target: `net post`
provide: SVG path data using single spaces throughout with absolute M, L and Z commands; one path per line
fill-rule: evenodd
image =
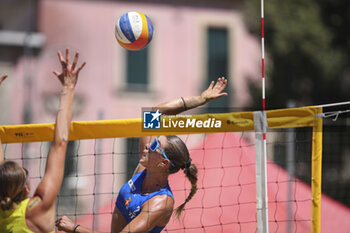
M 268 233 L 268 207 L 267 184 L 267 168 L 266 145 L 266 140 L 267 120 L 265 111 L 255 111 L 254 114 L 255 146 L 256 166 L 256 185 L 257 199 L 256 197 L 257 203 L 256 205 L 257 209 L 257 233 Z
M 311 190 L 312 194 L 311 219 L 311 233 L 320 233 L 321 231 L 321 189 L 322 167 L 322 142 L 323 130 L 322 132 L 323 124 L 323 117 L 317 117 L 317 115 L 323 112 L 322 108 L 316 108 L 315 123 L 313 127 L 312 150 L 312 171 Z
M 295 148 L 294 144 L 290 143 L 294 140 L 295 136 L 295 129 L 293 128 L 288 128 L 286 137 L 287 143 L 286 151 L 287 159 L 287 164 L 286 166 L 289 177 L 287 196 L 287 227 L 286 232 L 288 233 L 292 233 L 293 225 L 292 218 L 293 220 L 293 201 L 292 203 L 293 197 L 293 181 L 295 174 L 294 170 L 295 168 Z M 289 108 L 295 108 L 295 103 L 293 100 L 289 100 L 287 104 L 288 109 Z

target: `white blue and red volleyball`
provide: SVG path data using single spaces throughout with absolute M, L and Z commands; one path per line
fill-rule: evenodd
M 153 35 L 154 31 L 153 26 L 151 21 L 145 14 L 138 12 L 128 12 L 121 16 L 115 26 L 115 36 L 120 45 L 125 48 L 129 50 L 139 50 L 144 48 L 151 42 Z

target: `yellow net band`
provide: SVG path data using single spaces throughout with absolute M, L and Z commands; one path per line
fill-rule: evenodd
M 72 122 L 71 125 L 69 140 L 94 139 L 99 138 L 134 137 L 150 136 L 154 135 L 193 134 L 227 132 L 254 131 L 253 112 L 239 112 L 237 113 L 211 114 L 206 114 L 187 116 L 170 116 L 162 117 L 162 120 L 167 128 L 155 129 L 151 130 L 147 129 L 143 129 L 142 119 L 127 119 L 111 120 L 89 121 Z M 32 124 L 16 125 L 0 126 L 0 136 L 3 143 L 17 143 L 28 142 L 49 141 L 53 140 L 54 123 L 47 123 L 45 124 Z M 316 107 L 306 107 L 300 108 L 266 111 L 268 124 L 269 128 L 307 127 L 313 127 L 315 124 Z M 196 119 L 197 121 L 208 122 L 212 125 L 219 121 L 221 122 L 220 127 L 203 127 L 185 128 L 175 127 L 171 128 L 172 122 L 186 121 L 186 120 Z

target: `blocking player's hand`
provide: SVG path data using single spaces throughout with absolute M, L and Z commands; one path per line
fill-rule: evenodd
M 59 218 L 56 222 L 56 227 L 57 227 L 59 231 L 72 232 L 73 232 L 73 231 L 75 227 L 75 225 L 71 219 L 70 220 L 67 216 L 63 216 Z
M 70 58 L 70 53 L 69 49 L 66 49 L 66 54 L 65 59 L 60 51 L 58 51 L 58 57 L 61 64 L 62 70 L 62 72 L 55 71 L 53 72 L 57 77 L 59 79 L 63 86 L 72 87 L 74 88 L 77 82 L 79 73 L 82 69 L 85 66 L 86 62 L 83 62 L 78 68 L 77 65 L 79 56 L 79 52 L 76 52 L 74 58 L 73 63 L 71 63 Z
M 8 76 L 7 75 L 3 75 L 0 79 L 0 86 L 1 84 Z

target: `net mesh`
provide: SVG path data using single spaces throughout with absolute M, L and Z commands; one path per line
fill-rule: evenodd
M 268 159 L 267 166 L 268 212 L 269 232 L 318 232 L 319 211 L 320 196 L 309 188 L 311 183 L 316 187 L 313 171 L 316 157 L 321 155 L 314 152 L 316 140 L 315 135 L 325 135 L 323 144 L 324 148 L 323 179 L 326 183 L 322 188 L 330 196 L 322 195 L 321 228 L 323 232 L 345 232 L 349 227 L 350 209 L 330 197 L 340 200 L 347 192 L 347 173 L 348 133 L 343 133 L 348 127 L 348 123 L 339 127 L 334 131 L 329 129 L 335 126 L 326 124 L 325 132 L 315 132 L 316 112 L 315 108 L 300 108 L 296 109 L 268 111 L 267 117 L 269 128 L 267 135 L 267 151 Z M 163 232 L 257 232 L 256 175 L 255 133 L 248 131 L 253 129 L 253 114 L 248 112 L 223 115 L 215 115 L 216 120 L 222 117 L 225 131 L 237 132 L 181 135 L 189 150 L 194 163 L 198 166 L 198 192 L 188 204 L 179 220 L 173 216 Z M 57 200 L 57 216 L 66 215 L 77 223 L 99 231 L 109 232 L 114 203 L 120 188 L 131 176 L 138 161 L 138 145 L 139 139 L 135 137 L 138 131 L 140 120 L 120 121 L 74 122 L 74 129 L 67 151 L 64 182 Z M 11 159 L 18 162 L 29 170 L 32 193 L 41 180 L 45 170 L 46 157 L 50 146 L 49 142 L 15 143 L 16 141 L 37 140 L 39 134 L 42 141 L 52 140 L 53 125 L 35 125 L 31 127 L 0 127 L 0 131 L 3 141 L 12 143 L 4 145 L 6 159 Z M 181 171 L 169 177 L 169 182 L 175 197 L 175 207 L 179 206 L 190 192 L 190 184 Z M 337 166 L 329 163 L 336 158 L 342 158 L 342 166 Z M 81 139 L 91 135 L 97 138 L 93 139 Z M 129 138 L 118 138 L 123 136 L 133 136 Z M 332 190 L 337 184 L 337 191 Z
M 188 146 L 191 156 L 199 171 L 198 180 L 198 191 L 191 201 L 186 205 L 185 210 L 179 221 L 174 215 L 163 232 L 256 232 L 256 198 L 254 132 L 242 132 L 240 133 L 222 133 L 187 135 L 180 136 Z M 76 222 L 93 229 L 106 232 L 110 230 L 110 223 L 116 197 L 121 186 L 129 179 L 138 160 L 138 138 L 115 138 L 107 139 L 78 140 L 70 142 L 67 151 L 64 182 L 57 200 L 57 217 L 65 215 L 71 218 Z M 308 137 L 304 139 L 300 139 L 295 136 L 292 141 L 286 141 L 285 132 L 277 131 L 268 133 L 268 151 L 271 157 L 268 162 L 268 177 L 269 219 L 271 232 L 287 232 L 288 222 L 292 223 L 292 232 L 306 232 L 310 227 L 311 189 L 299 179 L 289 177 L 284 167 L 286 162 L 280 159 L 286 157 L 285 148 L 287 144 L 294 144 L 297 156 L 301 158 L 308 157 L 308 162 L 292 161 L 294 165 L 300 167 L 304 166 L 310 167 L 311 130 L 307 133 Z M 36 143 L 10 144 L 5 146 L 6 155 L 13 155 L 18 157 L 5 157 L 17 161 L 29 169 L 32 188 L 37 186 L 44 173 L 46 158 L 50 144 L 45 142 Z M 175 196 L 175 207 L 181 204 L 190 192 L 191 187 L 189 182 L 181 171 L 169 177 L 169 183 Z M 289 184 L 292 183 L 292 197 L 288 196 Z M 288 216 L 288 202 L 292 207 L 292 215 Z
M 272 130 L 268 133 L 267 140 L 267 149 L 270 157 L 267 164 L 267 170 L 269 221 L 269 228 L 270 232 L 310 232 L 311 216 L 311 189 L 310 185 L 311 169 L 312 129 L 287 130 Z M 308 176 L 308 184 L 303 182 L 301 173 Z

